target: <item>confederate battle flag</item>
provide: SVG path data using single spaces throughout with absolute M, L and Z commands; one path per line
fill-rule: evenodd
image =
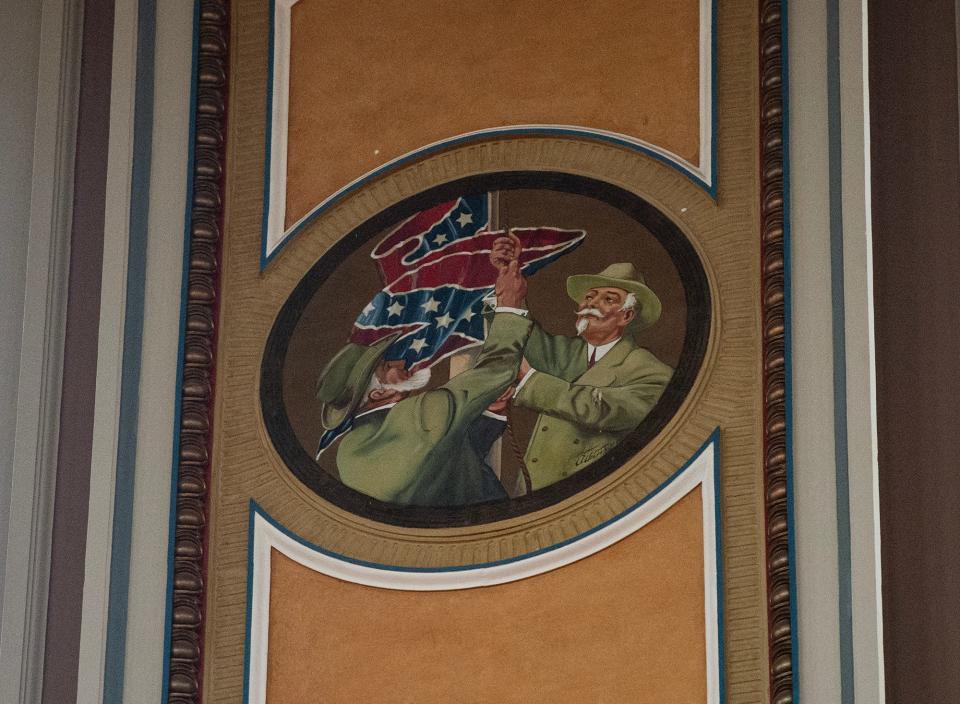
M 414 215 L 392 231 L 376 247 L 370 256 L 376 260 L 384 287 L 363 310 L 356 321 L 350 338 L 351 342 L 370 345 L 393 333 L 402 333 L 385 354 L 386 359 L 404 359 L 407 369 L 414 371 L 430 366 L 463 349 L 481 344 L 484 339 L 483 307 L 485 298 L 493 293 L 497 272 L 488 259 L 494 241 L 506 233 L 488 230 L 490 209 L 488 194 L 480 194 L 442 203 Z M 580 245 L 586 235 L 584 231 L 543 227 L 510 229 L 522 242 L 521 271 L 527 277 Z

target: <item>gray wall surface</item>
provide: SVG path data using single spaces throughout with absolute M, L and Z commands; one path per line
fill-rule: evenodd
M 9 503 L 17 413 L 18 382 L 21 350 L 25 277 L 33 164 L 34 132 L 37 103 L 41 0 L 19 0 L 0 4 L 0 156 L 0 271 L 0 603 L 3 597 L 3 576 L 7 567 L 5 558 L 9 525 Z

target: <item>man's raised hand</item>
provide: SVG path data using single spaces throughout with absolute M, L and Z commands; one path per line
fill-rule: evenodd
M 496 282 L 495 291 L 498 306 L 502 306 L 514 308 L 520 308 L 526 295 L 527 287 L 527 282 L 520 272 L 519 259 L 513 259 L 501 270 Z
M 508 234 L 500 237 L 495 240 L 490 253 L 490 261 L 497 269 L 500 274 L 503 274 L 511 261 L 518 260 L 522 249 L 522 244 L 519 238 L 510 231 Z

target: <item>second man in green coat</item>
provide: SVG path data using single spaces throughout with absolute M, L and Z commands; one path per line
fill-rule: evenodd
M 520 371 L 521 376 L 513 403 L 540 413 L 524 456 L 533 490 L 548 486 L 596 462 L 639 426 L 660 398 L 674 371 L 634 341 L 635 333 L 654 324 L 661 316 L 661 302 L 630 263 L 615 263 L 595 275 L 574 275 L 567 280 L 567 295 L 579 305 L 575 313 L 578 336 L 551 335 L 535 324 L 528 338 Z M 520 245 L 513 237 L 497 239 L 490 260 L 499 266 L 515 257 Z

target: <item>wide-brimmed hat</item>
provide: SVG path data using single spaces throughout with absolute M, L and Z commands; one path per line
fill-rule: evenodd
M 632 263 L 613 263 L 598 274 L 593 275 L 587 274 L 570 276 L 567 280 L 567 293 L 576 303 L 581 303 L 584 296 L 590 289 L 604 287 L 618 288 L 634 294 L 637 300 L 638 307 L 632 327 L 638 330 L 652 326 L 661 316 L 662 304 L 656 294 L 645 284 L 643 276 L 637 272 Z
M 395 333 L 370 346 L 353 343 L 348 343 L 330 360 L 317 379 L 316 398 L 321 402 L 320 417 L 322 426 L 327 430 L 336 429 L 357 408 L 362 401 L 376 367 L 391 344 L 399 338 L 400 333 Z

